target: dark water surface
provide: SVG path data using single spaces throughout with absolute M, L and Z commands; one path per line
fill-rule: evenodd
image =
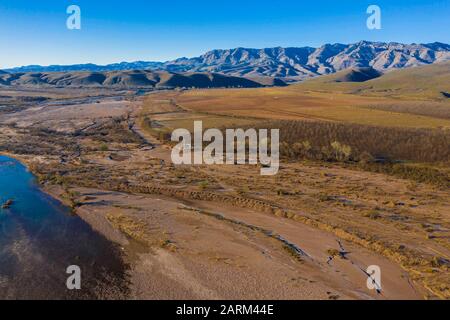
M 33 176 L 21 163 L 13 159 L 0 155 L 0 205 L 12 198 L 14 202 L 10 209 L 0 209 L 0 299 L 78 299 L 101 298 L 123 298 L 127 294 L 126 267 L 123 262 L 118 248 L 95 231 L 80 218 L 71 214 L 70 210 L 57 201 L 41 191 L 37 185 Z M 67 289 L 66 284 L 67 277 L 66 270 L 69 265 L 78 265 L 81 269 L 82 289 L 73 291 Z

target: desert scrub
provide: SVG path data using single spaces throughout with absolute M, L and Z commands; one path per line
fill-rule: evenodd
M 362 163 L 356 166 L 366 171 L 386 174 L 398 177 L 404 179 L 408 179 L 415 182 L 431 184 L 444 189 L 450 188 L 450 176 L 447 170 L 440 170 L 432 167 L 411 165 L 410 164 L 396 163 L 368 163 L 362 164 Z
M 100 151 L 105 152 L 109 150 L 109 148 L 107 144 L 106 143 L 102 143 L 101 145 L 100 143 L 99 150 Z
M 289 196 L 294 195 L 297 193 L 293 192 L 283 189 L 277 189 L 276 192 L 278 196 Z
M 339 250 L 335 249 L 328 249 L 326 252 L 329 257 L 332 258 L 338 257 L 342 255 L 340 253 Z
M 318 193 L 318 200 L 321 202 L 333 201 L 334 199 L 334 197 L 324 193 L 320 193 L 319 195 Z
M 201 191 L 202 190 L 206 190 L 208 188 L 209 184 L 209 182 L 207 181 L 200 181 L 198 184 L 198 185 Z
M 333 148 L 334 158 L 338 161 L 349 161 L 351 158 L 352 153 L 352 149 L 350 146 L 342 144 L 339 141 L 335 141 L 331 143 L 332 150 Z
M 252 191 L 250 189 L 247 185 L 244 185 L 242 186 L 237 188 L 236 193 L 240 196 L 244 196 Z
M 69 190 L 66 188 L 64 188 L 64 194 L 62 195 L 64 199 L 66 199 L 71 209 L 74 210 L 82 204 L 82 203 L 77 200 L 80 195 L 80 193 L 75 191 Z
M 122 232 L 129 237 L 143 244 L 148 245 L 151 243 L 150 238 L 146 233 L 147 226 L 144 223 L 138 222 L 123 214 L 107 214 L 107 218 L 110 223 L 116 228 Z
M 379 219 L 383 216 L 379 213 L 380 212 L 376 210 L 372 210 L 368 212 L 365 212 L 363 215 L 363 216 L 373 220 L 375 220 Z
M 168 250 L 174 252 L 178 249 L 177 248 L 176 244 L 172 241 L 168 239 L 164 240 L 161 240 L 160 243 L 160 247 Z
M 131 130 L 132 124 L 130 124 L 126 116 L 120 117 L 115 117 L 99 125 L 85 130 L 81 132 L 76 133 L 77 136 L 83 138 L 89 138 L 95 141 L 107 143 L 122 143 L 127 144 L 131 143 L 138 144 L 144 143 L 143 142 L 142 138 L 133 131 Z

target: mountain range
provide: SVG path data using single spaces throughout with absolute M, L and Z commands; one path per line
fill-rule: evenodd
M 319 48 L 307 47 L 292 47 L 284 48 L 280 47 L 259 49 L 239 48 L 224 50 L 212 50 L 198 57 L 190 58 L 180 58 L 172 61 L 162 62 L 149 62 L 143 61 L 118 63 L 103 66 L 92 64 L 87 64 L 64 66 L 60 65 L 44 66 L 31 65 L 4 70 L 11 73 L 26 72 L 114 71 L 121 70 L 146 70 L 176 72 L 198 72 L 219 73 L 232 76 L 245 77 L 270 77 L 281 78 L 287 81 L 301 80 L 321 75 L 334 73 L 345 69 L 370 67 L 383 73 L 391 70 L 436 63 L 450 60 L 450 45 L 438 42 L 426 44 L 409 44 L 361 41 L 353 44 L 325 44 Z

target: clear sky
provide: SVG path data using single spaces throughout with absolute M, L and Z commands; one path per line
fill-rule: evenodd
M 450 33 L 450 0 L 314 0 L 225 0 L 221 1 L 209 0 L 109 0 L 0 0 L 0 68 L 32 64 L 69 64 L 90 62 L 100 64 L 134 60 L 163 61 L 184 56 L 189 57 L 200 55 L 209 49 L 243 47 L 258 48 L 280 46 L 319 46 L 325 43 L 352 43 L 360 40 L 426 43 L 436 41 L 449 43 Z M 368 30 L 366 26 L 366 9 L 371 4 L 379 5 L 382 11 L 382 30 Z M 81 8 L 82 30 L 70 30 L 66 29 L 67 7 L 74 4 Z

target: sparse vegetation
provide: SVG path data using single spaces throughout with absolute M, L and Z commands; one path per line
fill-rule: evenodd
M 109 148 L 107 144 L 105 143 L 101 143 L 99 149 L 99 150 L 104 152 L 109 150 Z
M 341 256 L 340 255 L 340 254 L 339 250 L 335 249 L 329 249 L 325 252 L 329 255 L 329 257 L 333 258 Z
M 200 183 L 199 181 L 199 185 L 198 183 L 200 189 L 203 190 L 207 189 L 209 185 L 209 182 L 207 181 L 201 181 Z
M 377 219 L 381 218 L 381 213 L 380 215 L 379 211 L 375 210 L 372 210 L 364 214 L 364 216 L 373 220 L 377 220 Z
M 445 200 L 448 195 L 450 158 L 448 120 L 443 114 L 427 112 L 424 117 L 416 117 L 417 112 L 402 105 L 402 110 L 389 109 L 386 100 L 365 96 L 364 92 L 331 96 L 325 92 L 306 92 L 299 87 L 294 87 L 250 90 L 203 90 L 157 93 L 147 97 L 138 119 L 132 119 L 129 114 L 122 117 L 105 117 L 84 125 L 75 132 L 51 129 L 36 125 L 22 128 L 10 123 L 0 141 L 0 150 L 29 156 L 30 168 L 38 177 L 40 182 L 62 187 L 71 206 L 76 208 L 87 199 L 70 190 L 89 188 L 117 193 L 127 193 L 126 198 L 139 197 L 139 204 L 127 205 L 127 200 L 107 208 L 107 219 L 116 228 L 141 244 L 182 254 L 188 247 L 190 235 L 197 238 L 201 232 L 191 218 L 200 216 L 214 223 L 228 223 L 234 231 L 253 239 L 269 239 L 267 245 L 278 245 L 278 255 L 295 264 L 291 256 L 301 261 L 306 253 L 278 233 L 280 226 L 294 228 L 303 224 L 323 231 L 328 236 L 341 239 L 350 245 L 387 257 L 407 271 L 412 279 L 426 288 L 432 297 L 448 297 L 448 262 L 444 256 L 449 248 Z M 188 127 L 196 119 L 205 120 L 205 127 L 281 128 L 282 163 L 279 174 L 274 177 L 260 177 L 257 166 L 174 166 L 168 161 L 162 166 L 160 154 L 167 156 L 171 129 L 175 127 Z M 172 222 L 189 221 L 189 229 L 180 228 L 182 238 L 154 231 L 152 218 L 158 214 L 150 214 L 141 202 L 156 197 L 174 202 L 221 206 L 221 213 L 193 208 L 195 216 L 182 215 L 173 207 L 164 216 Z M 167 145 L 155 150 L 141 148 L 144 140 L 132 129 L 135 120 L 143 130 Z M 328 245 L 319 248 L 331 257 L 338 257 L 342 253 Z M 277 228 L 258 224 L 277 222 Z M 390 120 L 391 111 L 397 112 Z

